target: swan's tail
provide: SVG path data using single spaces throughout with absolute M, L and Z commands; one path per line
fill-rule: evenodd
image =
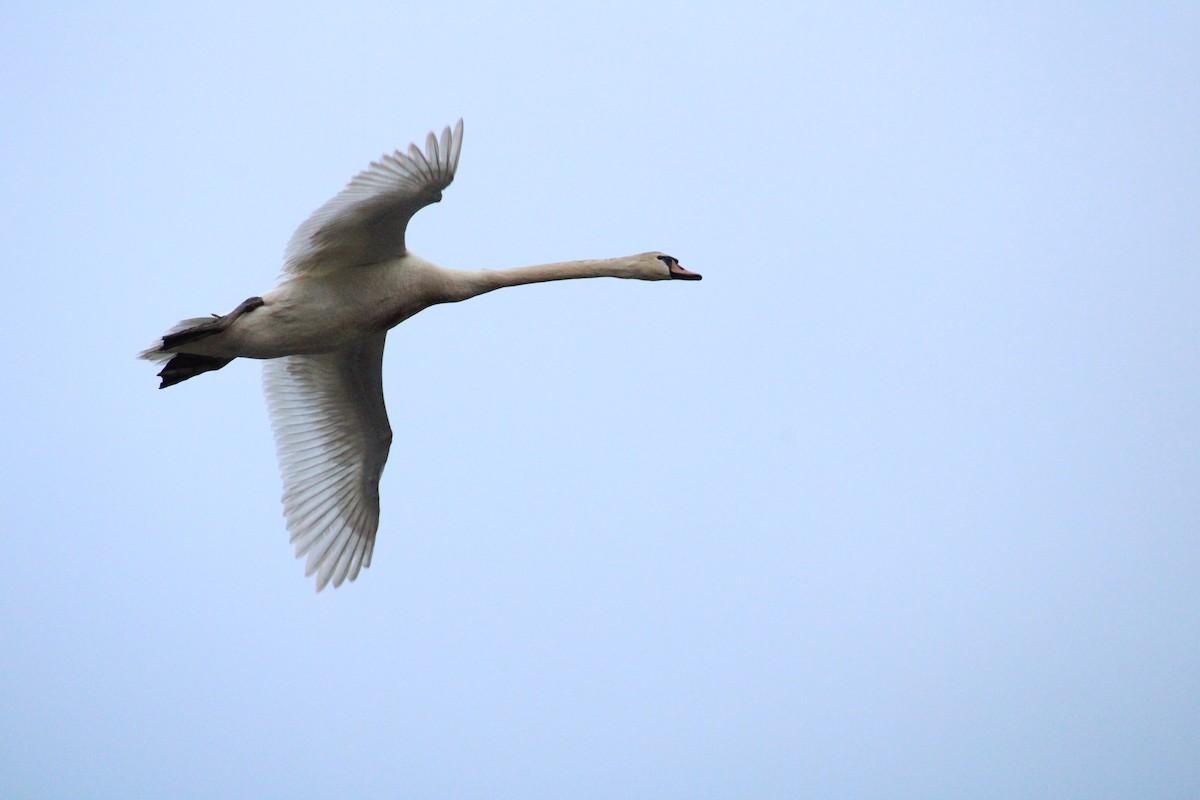
M 161 388 L 165 388 L 204 372 L 220 369 L 230 362 L 233 358 L 178 352 L 185 345 L 222 333 L 243 315 L 265 305 L 263 298 L 255 296 L 248 298 L 227 315 L 217 315 L 207 318 L 193 318 L 181 321 L 160 338 L 155 345 L 140 353 L 139 357 L 157 363 L 167 363 L 159 375 L 162 379 Z
M 158 375 L 162 380 L 159 389 L 174 385 L 204 372 L 220 369 L 233 359 L 174 352 L 168 349 L 213 333 L 214 317 L 184 319 L 171 328 L 150 347 L 140 352 L 137 357 L 156 363 L 165 365 Z
M 140 352 L 137 357 L 156 363 L 163 363 L 170 360 L 176 354 L 163 349 L 166 345 L 165 340 L 182 332 L 197 328 L 211 322 L 213 317 L 206 317 L 185 319 L 170 328 L 162 337 L 158 338 L 152 346 Z

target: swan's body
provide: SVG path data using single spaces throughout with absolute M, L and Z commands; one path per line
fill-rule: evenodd
M 183 320 L 140 356 L 166 365 L 160 374 L 163 388 L 222 366 L 239 357 L 265 359 L 264 382 L 284 482 L 284 512 L 298 556 L 308 554 L 307 574 L 318 573 L 317 589 L 355 579 L 360 569 L 370 565 L 379 512 L 378 482 L 393 438 L 383 399 L 381 368 L 386 331 L 431 305 L 464 300 L 505 286 L 586 277 L 700 280 L 700 276 L 683 269 L 674 258 L 655 252 L 614 259 L 565 262 L 497 271 L 467 271 L 442 268 L 407 251 L 403 242 L 407 222 L 418 209 L 438 200 L 456 172 L 462 139 L 461 120 L 452 133 L 448 127 L 439 141 L 430 133 L 424 154 L 414 146 L 375 162 L 300 226 L 286 249 L 285 269 L 288 279 L 263 296 L 251 298 L 223 317 Z

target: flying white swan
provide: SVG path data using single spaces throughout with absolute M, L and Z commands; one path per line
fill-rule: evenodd
M 271 292 L 245 300 L 227 315 L 183 320 L 139 356 L 163 365 L 160 389 L 222 367 L 237 357 L 264 359 L 264 386 L 282 474 L 284 514 L 297 557 L 308 554 L 306 575 L 316 574 L 318 592 L 331 581 L 335 587 L 370 565 L 379 518 L 379 482 L 393 438 L 383 398 L 381 369 L 386 333 L 391 328 L 434 304 L 460 301 L 503 287 L 563 279 L 601 277 L 700 280 L 701 276 L 682 267 L 676 259 L 658 251 L 611 259 L 564 262 L 497 271 L 467 271 L 442 268 L 409 252 L 404 241 L 407 222 L 420 208 L 439 201 L 454 177 L 462 148 L 462 120 L 439 138 L 429 133 L 424 154 L 415 144 L 373 163 L 299 226 L 285 249 L 285 280 Z

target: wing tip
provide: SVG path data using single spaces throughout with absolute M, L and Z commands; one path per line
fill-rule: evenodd
M 356 204 L 367 201 L 393 190 L 410 190 L 420 199 L 423 187 L 436 186 L 439 191 L 448 187 L 453 180 L 459 164 L 463 139 L 464 121 L 461 116 L 453 125 L 444 127 L 441 140 L 431 131 L 425 139 L 426 147 L 424 153 L 414 142 L 407 148 L 384 154 L 355 176 L 340 192 L 317 209 L 297 228 L 285 247 L 281 279 L 331 269 L 353 262 L 360 255 L 347 251 L 344 241 L 336 248 L 318 241 L 318 236 L 328 229 L 346 223 L 342 216 L 351 214 Z M 398 247 L 403 251 L 403 232 L 398 235 Z M 410 213 L 415 213 L 423 204 L 437 201 L 426 198 L 425 203 L 419 204 Z
M 450 153 L 448 157 L 448 165 L 452 174 L 457 171 L 463 141 L 464 121 L 461 116 L 455 124 L 451 137 L 451 146 Z

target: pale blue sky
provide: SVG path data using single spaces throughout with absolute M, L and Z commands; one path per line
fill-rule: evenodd
M 0 5 L 0 130 L 5 154 L 0 193 L 6 332 L 0 339 L 4 490 L 0 521 L 11 560 L 0 590 L 0 796 L 8 798 L 677 798 L 1193 798 L 1200 794 L 1200 157 L 1200 8 L 1194 4 L 692 4 L 647 2 L 587 8 L 438 3 L 324 8 L 296 5 Z M 448 267 L 480 268 L 664 250 L 706 276 L 701 284 L 584 281 L 514 289 L 419 315 L 390 334 L 383 374 L 396 441 L 381 487 L 383 518 L 373 565 L 354 584 L 317 595 L 288 546 L 257 364 L 240 362 L 165 392 L 135 353 L 178 318 L 222 311 L 273 286 L 290 232 L 370 160 L 464 116 L 467 134 L 457 181 L 408 231 L 412 250 Z

